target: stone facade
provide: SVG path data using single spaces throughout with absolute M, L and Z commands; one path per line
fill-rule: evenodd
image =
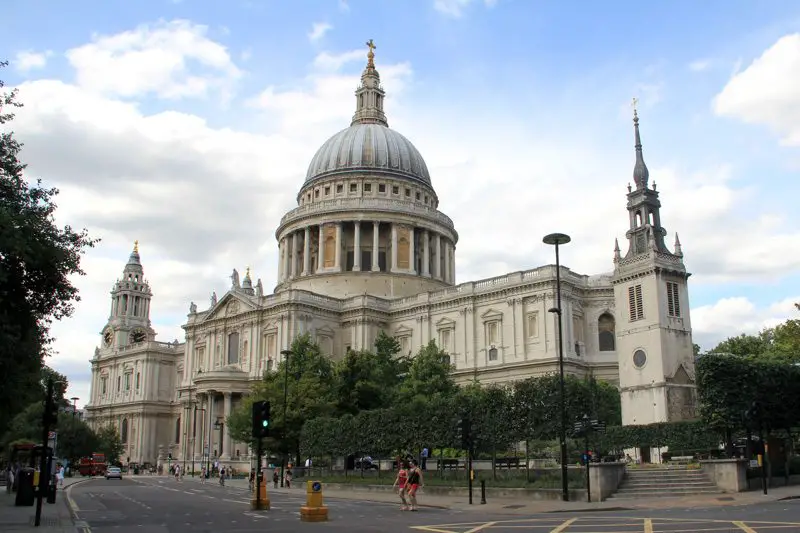
M 273 371 L 296 335 L 308 332 L 330 358 L 339 359 L 349 350 L 371 349 L 381 329 L 399 339 L 403 354 L 413 354 L 432 339 L 449 354 L 456 381 L 506 382 L 558 371 L 557 316 L 548 311 L 556 305 L 556 267 L 546 266 L 474 282 L 456 283 L 456 247 L 459 237 L 450 218 L 438 210 L 438 199 L 422 158 L 409 141 L 389 128 L 383 109 L 383 92 L 371 53 L 357 93 L 357 109 L 350 127 L 336 134 L 316 153 L 297 198 L 298 206 L 283 217 L 276 232 L 279 254 L 278 282 L 272 294 L 265 294 L 260 278 L 254 285 L 249 268 L 241 281 L 234 269 L 229 290 L 219 299 L 213 294 L 208 309 L 200 310 L 192 302 L 185 326 L 185 343 L 158 344 L 149 325 L 150 286 L 129 281 L 142 269 L 136 249 L 112 295 L 112 314 L 94 358 L 91 400 L 86 409 L 92 424 L 115 423 L 125 438 L 128 457 L 140 463 L 163 461 L 170 452 L 175 459 L 215 460 L 248 468 L 249 450 L 229 436 L 224 420 L 265 372 Z M 623 258 L 616 246 L 613 273 L 588 276 L 561 267 L 565 372 L 578 375 L 592 375 L 620 386 L 625 424 L 686 418 L 692 409 L 694 387 L 687 285 L 679 242 L 673 254 L 664 247 L 657 192 L 643 180 L 628 194 L 631 251 Z M 641 146 L 636 118 L 636 175 L 640 174 Z

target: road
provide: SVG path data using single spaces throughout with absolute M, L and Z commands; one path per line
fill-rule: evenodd
M 400 505 L 338 499 L 326 499 L 325 503 L 329 509 L 329 520 L 326 524 L 304 523 L 299 520 L 299 508 L 306 503 L 304 487 L 298 488 L 296 494 L 270 493 L 271 511 L 250 511 L 250 496 L 244 489 L 233 487 L 222 487 L 215 481 L 204 484 L 188 481 L 178 482 L 171 478 L 161 477 L 139 477 L 135 479 L 109 480 L 99 478 L 77 484 L 69 489 L 69 497 L 77 512 L 78 520 L 87 524 L 92 533 L 171 533 L 230 532 L 235 533 L 256 532 L 285 533 L 307 531 L 357 532 L 361 531 L 410 532 L 409 525 L 422 525 L 434 522 L 456 522 L 464 512 L 426 508 L 414 513 L 400 511 Z
M 768 503 L 749 506 L 728 506 L 699 509 L 674 509 L 643 511 L 624 510 L 587 513 L 552 513 L 527 516 L 491 515 L 476 509 L 472 511 L 424 508 L 415 513 L 400 511 L 399 505 L 363 501 L 327 498 L 330 521 L 323 524 L 304 523 L 299 520 L 299 509 L 306 499 L 301 487 L 296 494 L 270 493 L 272 510 L 256 512 L 250 510 L 249 494 L 240 488 L 222 487 L 215 483 L 178 482 L 171 478 L 140 477 L 135 480 L 111 480 L 97 479 L 76 485 L 69 490 L 70 500 L 77 509 L 78 519 L 89 527 L 92 533 L 142 533 L 257 532 L 284 533 L 309 531 L 405 533 L 424 531 L 439 533 L 590 533 L 594 532 L 611 533 L 712 533 L 797 533 L 800 529 L 800 500 Z

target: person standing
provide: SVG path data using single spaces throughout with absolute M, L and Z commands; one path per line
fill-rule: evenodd
M 400 466 L 396 479 L 393 485 L 393 490 L 396 486 L 398 489 L 398 494 L 402 502 L 401 511 L 409 510 L 409 506 L 405 496 L 406 496 L 406 488 L 409 474 L 407 465 L 404 461 Z
M 416 496 L 418 491 L 423 485 L 423 475 L 416 460 L 412 460 L 407 482 L 410 505 L 410 511 L 417 511 L 417 500 Z
M 427 460 L 429 456 L 429 450 L 427 446 L 424 446 L 421 452 L 421 468 L 422 470 L 426 470 Z

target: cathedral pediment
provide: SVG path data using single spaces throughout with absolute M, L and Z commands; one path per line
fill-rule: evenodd
M 485 321 L 496 320 L 502 320 L 503 316 L 503 313 L 494 309 L 490 308 L 485 312 L 481 314 L 481 318 Z
M 206 321 L 230 317 L 251 311 L 255 309 L 255 305 L 239 294 L 233 291 L 229 291 L 218 301 L 216 305 L 211 308 L 203 320 Z
M 320 328 L 317 328 L 316 333 L 319 336 L 329 337 L 333 337 L 335 335 L 335 331 L 330 327 L 326 325 Z
M 395 330 L 395 336 L 404 336 L 412 334 L 413 332 L 412 328 L 409 327 L 405 325 L 401 325 L 400 327 Z
M 448 329 L 455 329 L 455 321 L 446 317 L 444 317 L 436 322 L 436 326 L 437 330 Z

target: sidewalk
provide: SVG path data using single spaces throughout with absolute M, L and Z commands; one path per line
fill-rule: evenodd
M 35 506 L 15 506 L 16 493 L 7 493 L 4 489 L 0 495 L 0 531 L 7 533 L 27 531 L 35 531 L 43 533 L 75 533 L 77 530 L 70 512 L 65 489 L 70 485 L 82 480 L 82 478 L 66 478 L 64 482 L 64 487 L 58 489 L 55 504 L 49 504 L 44 500 L 42 506 L 41 522 L 39 527 L 34 527 Z
M 700 494 L 677 498 L 671 497 L 609 500 L 589 503 L 585 501 L 565 502 L 559 500 L 535 501 L 512 498 L 487 498 L 487 504 L 480 505 L 480 488 L 473 491 L 473 505 L 469 505 L 467 497 L 434 496 L 425 494 L 424 488 L 417 494 L 420 506 L 434 507 L 467 511 L 475 511 L 514 515 L 525 515 L 537 513 L 576 512 L 596 512 L 612 510 L 638 509 L 701 508 L 729 506 L 738 506 L 800 498 L 800 486 L 790 486 L 771 489 L 766 496 L 760 491 L 752 491 L 740 493 Z M 326 490 L 323 485 L 323 496 L 328 499 L 343 499 L 400 504 L 399 497 L 393 492 L 358 490 L 349 491 L 337 490 Z M 294 487 L 290 489 L 282 488 L 274 489 L 271 483 L 266 484 L 268 493 L 290 494 L 301 497 L 305 495 L 305 479 L 294 479 Z M 248 480 L 226 480 L 226 486 L 246 491 L 248 487 Z M 199 482 L 200 478 L 185 477 L 183 482 L 192 481 Z M 208 482 L 218 483 L 218 479 L 213 479 Z

